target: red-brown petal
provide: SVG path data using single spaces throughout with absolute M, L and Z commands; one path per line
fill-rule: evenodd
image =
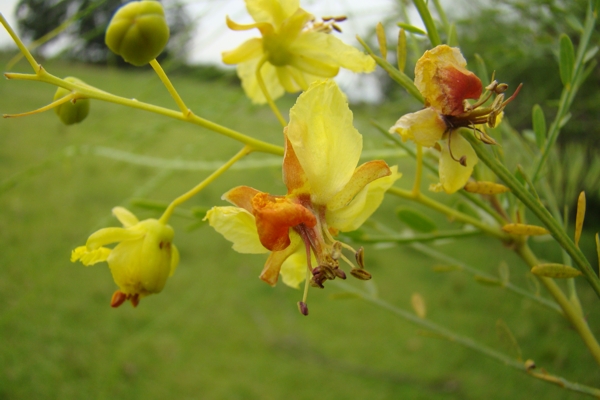
M 257 193 L 252 200 L 253 212 L 256 219 L 256 224 L 261 244 L 271 251 L 279 251 L 284 249 L 289 246 L 290 242 L 289 235 L 289 228 L 303 223 L 309 227 L 316 226 L 316 217 L 306 208 L 299 204 L 291 202 L 288 198 L 277 198 L 265 193 Z
M 289 194 L 302 188 L 307 186 L 307 180 L 303 169 L 299 162 L 292 145 L 285 134 L 287 127 L 284 129 L 285 143 L 285 150 L 283 164 L 283 181 L 287 188 Z
M 463 101 L 466 99 L 478 99 L 481 95 L 483 88 L 480 79 L 473 73 L 464 69 L 459 69 L 452 66 L 445 66 L 447 67 L 438 69 L 436 77 L 442 93 L 440 100 L 443 115 L 458 115 L 464 113 L 464 106 Z

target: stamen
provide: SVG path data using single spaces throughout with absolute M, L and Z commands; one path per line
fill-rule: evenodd
M 362 247 L 361 246 L 355 254 L 355 258 L 357 262 L 357 263 L 361 269 L 364 269 L 364 248 Z
M 514 100 L 520 91 L 523 85 L 521 82 L 511 97 L 510 97 L 503 103 L 502 103 L 501 107 L 500 111 L 501 110 L 509 103 Z
M 467 159 L 466 155 L 464 155 L 459 159 L 455 158 L 455 157 L 453 154 L 451 146 L 451 140 L 452 134 L 455 132 L 450 132 L 449 136 L 448 137 L 448 147 L 449 153 L 451 157 L 454 161 L 459 162 L 461 165 L 466 167 L 467 165 L 466 163 Z
M 372 277 L 370 273 L 363 269 L 357 268 L 355 268 L 351 270 L 351 274 L 356 278 L 360 280 L 370 280 Z
M 301 314 L 302 314 L 306 316 L 308 315 L 308 308 L 306 304 L 307 303 L 302 302 L 298 302 L 298 308 Z
M 115 291 L 111 299 L 111 304 L 110 302 L 111 307 L 116 308 L 123 304 L 127 299 L 127 295 L 119 290 L 118 290 L 116 291 Z

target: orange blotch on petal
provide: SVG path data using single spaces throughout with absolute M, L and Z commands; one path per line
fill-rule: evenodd
M 441 92 L 437 100 L 440 105 L 441 109 L 443 115 L 461 115 L 464 111 L 463 101 L 466 99 L 478 99 L 481 95 L 483 89 L 481 81 L 476 75 L 469 71 L 448 66 L 449 67 L 438 70 L 437 79 Z
M 316 217 L 306 208 L 299 204 L 291 202 L 288 198 L 271 196 L 266 193 L 257 193 L 252 200 L 253 212 L 256 219 L 256 223 L 257 229 L 261 243 L 264 247 L 272 251 L 279 251 L 288 247 L 290 243 L 289 232 L 289 228 L 296 226 L 303 223 L 310 228 L 316 226 Z

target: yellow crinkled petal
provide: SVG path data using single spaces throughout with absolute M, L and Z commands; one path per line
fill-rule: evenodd
M 403 141 L 412 140 L 416 143 L 426 147 L 433 147 L 437 141 L 441 139 L 447 127 L 442 117 L 438 112 L 431 108 L 427 108 L 417 112 L 404 115 L 389 130 L 390 133 L 397 133 L 401 136 Z
M 352 113 L 348 107 L 347 99 L 334 82 L 330 80 L 314 82 L 305 93 L 300 95 L 295 105 L 290 111 L 290 120 L 287 130 L 287 136 L 304 171 L 310 186 L 312 201 L 317 204 L 324 205 L 345 186 L 352 176 L 359 159 L 362 148 L 362 136 L 354 127 L 352 123 Z
M 478 161 L 478 157 L 468 141 L 461 136 L 457 131 L 451 133 L 451 139 L 452 153 L 455 159 L 459 159 L 465 155 L 467 167 L 463 166 L 452 158 L 448 148 L 448 143 L 446 139 L 440 142 L 441 148 L 441 155 L 439 163 L 439 168 L 440 182 L 445 192 L 449 194 L 453 193 L 463 188 L 469 179 L 472 173 L 474 167 Z
M 242 86 L 247 96 L 256 104 L 266 104 L 266 99 L 258 84 L 256 76 L 256 70 L 260 59 L 257 58 L 238 64 L 237 71 L 238 75 L 242 82 Z M 279 82 L 276 69 L 274 66 L 269 63 L 265 63 L 261 70 L 261 74 L 269 93 L 273 100 L 274 100 L 280 97 L 284 94 L 284 88 Z
M 80 246 L 72 251 L 70 260 L 72 262 L 81 261 L 85 266 L 89 266 L 101 262 L 106 261 L 109 255 L 110 255 L 111 249 L 103 247 L 94 250 L 90 250 L 85 246 Z
M 344 232 L 348 232 L 358 229 L 375 211 L 379 206 L 383 200 L 385 192 L 403 175 L 397 172 L 397 166 L 390 167 L 391 174 L 373 181 L 366 186 L 362 191 L 358 193 L 348 205 L 340 209 L 333 211 L 327 211 L 326 216 L 326 220 L 329 226 Z
M 146 232 L 136 229 L 129 229 L 112 227 L 110 228 L 103 228 L 93 233 L 87 240 L 86 245 L 89 250 L 94 250 L 100 247 L 113 243 L 129 240 L 134 240 L 143 236 Z
M 253 38 L 246 41 L 239 46 L 233 50 L 222 53 L 222 61 L 226 64 L 234 65 L 256 58 L 260 59 L 263 53 L 262 43 L 262 39 L 258 38 Z
M 137 217 L 132 213 L 128 210 L 123 207 L 114 207 L 112 210 L 113 215 L 118 219 L 125 228 L 127 228 L 137 224 L 139 221 Z
M 285 19 L 294 14 L 299 8 L 299 0 L 246 0 L 246 6 L 249 13 L 256 22 L 267 22 L 277 27 L 281 25 Z
M 204 219 L 209 221 L 209 225 L 212 227 L 227 240 L 233 243 L 232 248 L 239 253 L 256 254 L 267 253 L 268 251 L 260 242 L 257 230 L 254 216 L 245 210 L 237 207 L 228 206 L 226 207 L 214 207 L 208 211 Z
M 290 51 L 294 54 L 313 60 L 318 60 L 326 64 L 336 65 L 350 70 L 354 72 L 365 73 L 369 73 L 375 70 L 376 64 L 373 59 L 356 48 L 345 43 L 333 35 L 320 32 L 307 32 L 300 35 L 290 46 Z
M 170 267 L 170 271 L 169 276 L 173 275 L 179 263 L 180 259 L 180 255 L 178 250 L 176 246 L 172 244 L 172 250 Z

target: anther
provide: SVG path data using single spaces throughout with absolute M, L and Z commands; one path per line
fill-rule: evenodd
M 123 304 L 127 299 L 127 295 L 119 290 L 116 290 L 113 295 L 110 303 L 111 307 L 116 308 Z
M 493 80 L 489 85 L 485 87 L 486 90 L 491 91 L 496 91 L 497 88 L 499 84 L 496 80 Z
M 338 260 L 341 255 L 342 251 L 342 243 L 337 241 L 335 242 L 334 242 L 332 247 L 331 258 L 334 260 Z
M 360 280 L 370 280 L 372 277 L 370 273 L 363 269 L 359 268 L 353 268 L 350 272 L 352 276 Z
M 466 167 L 467 165 L 467 157 L 468 156 L 464 155 L 460 158 L 459 162 L 462 166 Z
M 508 84 L 504 83 L 500 83 L 502 84 L 498 84 L 494 91 L 498 94 L 504 93 L 508 88 Z
M 308 308 L 305 302 L 301 301 L 297 303 L 298 305 L 298 309 L 301 314 L 305 316 L 309 315 L 308 314 Z
M 332 22 L 331 26 L 333 29 L 340 33 L 342 33 L 342 30 L 337 24 L 333 23 Z
M 344 271 L 342 269 L 338 268 L 337 267 L 334 271 L 337 277 L 344 280 L 346 279 L 346 275 Z
M 364 248 L 362 247 L 360 247 L 355 254 L 355 258 L 357 263 L 361 269 L 364 269 Z

